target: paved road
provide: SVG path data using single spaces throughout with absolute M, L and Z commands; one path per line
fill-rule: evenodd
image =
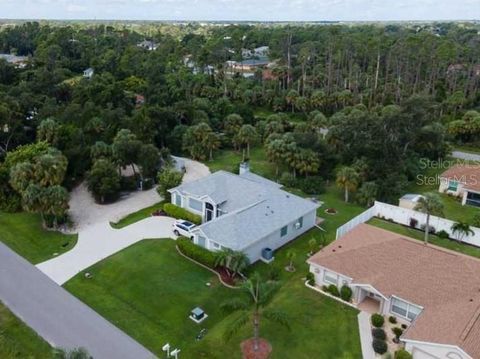
M 154 238 L 173 238 L 175 237 L 172 231 L 172 225 L 175 219 L 168 217 L 150 217 L 120 229 L 113 229 L 108 222 L 96 224 L 84 229 L 79 233 L 77 244 L 69 251 L 59 256 L 37 265 L 37 267 L 59 285 L 63 284 L 81 271 L 131 245 L 143 239 Z
M 471 161 L 480 161 L 480 155 L 478 154 L 471 153 L 460 151 L 452 151 L 452 157 L 459 159 Z
M 85 347 L 95 359 L 140 359 L 155 358 L 153 354 L 55 283 L 32 265 L 0 242 L 0 300 L 8 306 L 10 310 L 53 346 L 71 349 L 78 347 Z

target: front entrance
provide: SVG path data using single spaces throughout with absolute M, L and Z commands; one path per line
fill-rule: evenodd
M 214 206 L 211 204 L 207 202 L 205 205 L 205 222 L 211 221 L 213 219 L 214 213 Z
M 359 288 L 358 309 L 366 312 L 372 314 L 377 313 L 381 313 L 382 307 L 383 298 L 377 294 L 362 288 Z

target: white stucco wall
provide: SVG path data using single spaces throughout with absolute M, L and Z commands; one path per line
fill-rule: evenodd
M 247 255 L 252 263 L 260 259 L 262 249 L 267 247 L 275 250 L 301 235 L 315 226 L 316 220 L 316 210 L 312 210 L 303 216 L 303 225 L 301 229 L 296 229 L 295 226 L 297 219 L 287 224 L 288 226 L 288 230 L 287 235 L 281 237 L 281 228 L 279 228 L 267 236 L 261 239 L 249 246 L 243 249 L 243 250 Z
M 324 281 L 325 271 L 336 274 L 337 276 L 337 286 L 339 290 L 344 284 L 350 284 L 352 281 L 352 279 L 344 275 L 325 268 L 322 266 L 315 264 L 310 264 L 310 268 L 309 271 L 314 274 L 315 280 L 315 284 L 320 287 L 324 285 L 328 286 L 333 283 L 328 282 Z M 357 293 L 358 292 L 353 292 L 354 299 Z M 352 290 L 356 290 L 353 287 Z
M 404 340 L 405 344 L 405 349 L 413 355 L 413 359 L 472 359 L 472 357 L 459 348 L 455 346 L 446 345 L 429 343 L 423 342 L 415 342 Z

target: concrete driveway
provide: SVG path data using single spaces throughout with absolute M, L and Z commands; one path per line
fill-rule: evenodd
M 83 346 L 96 359 L 147 359 L 156 357 L 152 353 L 62 288 L 21 257 L 0 242 L 0 300 L 18 317 L 54 347 L 72 349 Z
M 154 238 L 173 238 L 175 237 L 172 231 L 172 225 L 175 219 L 168 217 L 150 217 L 118 230 L 112 228 L 108 222 L 98 223 L 82 230 L 79 234 L 77 243 L 75 247 L 69 251 L 57 257 L 37 265 L 38 270 L 39 269 L 59 285 L 63 284 L 81 271 L 127 247 L 143 239 Z
M 480 156 L 479 154 L 471 153 L 460 151 L 452 151 L 452 157 L 459 159 L 470 161 L 480 161 Z
M 211 173 L 208 167 L 203 163 L 186 158 L 182 157 L 173 156 L 174 158 L 179 159 L 184 163 L 185 169 L 185 173 L 183 177 L 182 183 L 186 183 L 194 181 L 209 175 Z

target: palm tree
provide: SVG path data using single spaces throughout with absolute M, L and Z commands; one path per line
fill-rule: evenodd
M 318 248 L 318 244 L 316 239 L 315 238 L 311 238 L 308 242 L 309 250 L 309 255 L 313 255 L 314 254 L 316 249 Z
M 217 266 L 224 267 L 227 272 L 227 274 L 231 277 L 232 275 L 230 271 L 231 264 L 232 258 L 234 251 L 228 248 L 224 248 L 214 253 L 216 254 L 215 255 L 215 263 L 214 261 L 215 266 Z
M 356 190 L 358 185 L 359 180 L 359 176 L 355 169 L 351 167 L 343 166 L 337 173 L 336 182 L 338 186 L 344 189 L 345 195 L 345 202 L 349 202 L 349 192 Z
M 296 254 L 293 250 L 289 250 L 288 252 L 287 250 L 286 256 L 289 262 L 288 267 L 287 265 L 287 270 L 291 272 L 295 271 L 295 268 L 293 262 L 296 256 Z
M 280 139 L 276 139 L 266 144 L 266 151 L 267 157 L 269 161 L 275 164 L 276 172 L 276 177 L 278 177 L 280 164 L 282 164 L 284 159 L 285 149 L 286 144 L 284 140 Z
M 220 141 L 219 137 L 215 132 L 211 131 L 204 133 L 203 141 L 205 148 L 208 150 L 209 154 L 209 160 L 213 162 L 213 151 L 216 150 L 220 147 Z
M 435 193 L 430 192 L 425 194 L 418 200 L 417 204 L 414 209 L 415 210 L 426 214 L 426 221 L 425 228 L 424 243 L 428 245 L 428 238 L 430 226 L 430 215 L 442 215 L 443 211 L 443 205 L 439 196 Z
M 278 287 L 278 283 L 274 281 L 263 281 L 257 272 L 255 273 L 241 285 L 241 289 L 244 294 L 243 296 L 239 295 L 223 303 L 220 307 L 225 310 L 239 311 L 240 313 L 238 317 L 225 332 L 225 339 L 229 339 L 248 322 L 252 319 L 253 328 L 254 350 L 258 351 L 259 343 L 260 318 L 263 317 L 289 328 L 289 320 L 284 312 L 265 308 L 272 299 Z
M 248 257 L 244 252 L 240 251 L 234 251 L 232 255 L 230 264 L 230 268 L 234 275 L 238 275 L 243 276 L 242 273 L 249 265 L 250 261 Z
M 236 143 L 247 147 L 247 157 L 250 158 L 250 147 L 251 143 L 255 141 L 257 139 L 258 135 L 256 130 L 252 125 L 246 124 L 241 127 L 235 137 L 235 141 Z M 245 149 L 243 146 L 243 161 L 245 161 Z
M 465 222 L 457 222 L 459 223 L 455 223 L 451 226 L 452 232 L 455 236 L 456 235 L 458 242 L 462 242 L 464 237 L 475 234 L 475 232 L 471 229 L 469 224 Z

